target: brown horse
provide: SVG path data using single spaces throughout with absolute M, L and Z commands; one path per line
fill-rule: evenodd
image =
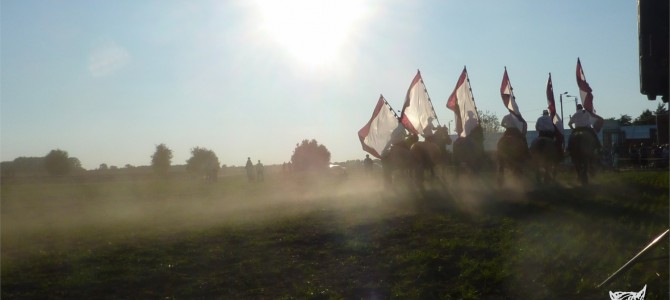
M 497 152 L 496 154 L 498 166 L 498 183 L 501 184 L 504 182 L 505 170 L 507 167 L 511 171 L 513 175 L 519 177 L 521 176 L 524 165 L 528 159 L 529 155 L 527 144 L 524 137 L 518 129 L 514 128 L 511 128 L 506 130 L 505 134 L 501 137 L 497 144 Z
M 573 130 L 570 136 L 568 144 L 568 149 L 570 156 L 579 180 L 582 185 L 588 184 L 589 178 L 589 173 L 593 174 L 595 163 L 598 159 L 597 148 L 598 142 L 588 128 L 583 129 L 578 127 L 577 129 Z
M 469 168 L 472 173 L 479 173 L 486 159 L 483 143 L 484 138 L 483 135 L 483 130 L 481 126 L 476 126 L 467 137 L 460 137 L 455 140 L 453 144 L 453 160 L 455 167 L 455 171 L 457 176 L 459 175 L 462 164 Z
M 410 149 L 414 162 L 415 180 L 417 184 L 422 184 L 424 180 L 424 175 L 425 171 L 429 171 L 432 179 L 436 177 L 436 172 L 435 168 L 440 168 L 439 172 L 440 174 L 444 173 L 442 168 L 448 163 L 448 155 L 446 147 L 448 145 L 452 142 L 446 127 L 438 127 L 438 128 L 433 135 L 429 136 L 423 141 L 419 141 L 413 144 Z
M 535 171 L 536 179 L 538 183 L 549 183 L 554 181 L 558 165 L 561 161 L 563 157 L 563 152 L 560 145 L 557 145 L 555 140 L 549 137 L 544 136 L 540 136 L 531 143 L 530 152 L 533 168 Z
M 409 136 L 403 141 L 393 144 L 389 149 L 389 150 L 383 153 L 381 159 L 385 183 L 387 187 L 392 185 L 395 181 L 394 178 L 410 181 L 411 176 L 411 171 L 414 167 L 415 164 L 414 159 L 410 151 L 410 148 L 412 144 L 416 143 L 417 137 L 415 136 Z

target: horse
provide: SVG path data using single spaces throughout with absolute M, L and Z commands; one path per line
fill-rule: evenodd
M 506 130 L 502 137 L 499 140 L 497 144 L 497 152 L 496 154 L 498 166 L 498 183 L 501 184 L 504 182 L 504 174 L 505 168 L 511 169 L 513 176 L 521 176 L 523 167 L 529 156 L 529 152 L 525 138 L 517 128 L 511 128 Z
M 467 137 L 460 137 L 455 140 L 453 144 L 453 160 L 454 162 L 456 175 L 458 176 L 460 172 L 461 164 L 463 164 L 469 168 L 473 173 L 478 173 L 482 167 L 483 163 L 486 160 L 483 143 L 483 129 L 479 126 L 475 126 Z
M 548 183 L 554 180 L 557 170 L 557 166 L 563 158 L 562 150 L 560 145 L 557 145 L 555 140 L 546 136 L 540 136 L 531 143 L 530 152 L 532 164 L 535 171 L 536 179 L 537 183 Z
M 411 178 L 411 170 L 414 168 L 415 162 L 410 150 L 411 145 L 415 143 L 418 138 L 415 136 L 408 136 L 405 140 L 392 144 L 389 149 L 383 152 L 381 158 L 384 180 L 386 185 L 390 186 L 393 182 L 395 172 L 398 177 L 403 177 L 408 180 Z
M 435 178 L 436 174 L 435 167 L 443 167 L 448 162 L 448 154 L 446 146 L 452 143 L 447 127 L 438 127 L 434 134 L 426 137 L 424 141 L 418 141 L 412 145 L 410 149 L 414 162 L 415 180 L 417 184 L 422 184 L 424 179 L 424 174 L 427 169 L 430 173 L 432 178 Z M 444 173 L 441 168 L 440 173 Z
M 584 129 L 578 128 L 573 130 L 570 136 L 568 144 L 568 150 L 573 164 L 579 180 L 582 185 L 588 184 L 588 180 L 589 173 L 594 173 L 594 163 L 598 158 L 596 151 L 598 142 L 588 128 Z

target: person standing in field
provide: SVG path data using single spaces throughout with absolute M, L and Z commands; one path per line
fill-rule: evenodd
M 370 159 L 369 154 L 366 154 L 366 157 L 363 162 L 364 166 L 364 167 L 366 174 L 370 174 L 372 171 L 373 166 L 373 162 L 371 158 Z
M 253 171 L 254 167 L 250 157 L 248 157 L 245 167 L 248 179 L 249 183 L 250 182 L 254 181 Z
M 257 179 L 259 181 L 263 181 L 264 179 L 264 167 L 260 160 L 259 159 L 256 165 Z

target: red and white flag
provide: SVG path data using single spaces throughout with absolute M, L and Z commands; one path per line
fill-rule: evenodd
M 380 158 L 391 145 L 391 144 L 400 140 L 406 135 L 405 129 L 399 121 L 397 116 L 391 107 L 381 94 L 370 119 L 365 126 L 358 131 L 358 134 L 363 150 L 378 158 Z
M 576 76 L 578 87 L 579 87 L 582 104 L 585 110 L 587 110 L 590 114 L 592 122 L 595 131 L 598 132 L 600 131 L 604 123 L 604 119 L 595 113 L 593 102 L 593 97 L 592 90 L 586 80 L 581 64 L 580 60 L 578 57 L 576 72 Z
M 437 120 L 437 117 L 423 81 L 419 70 L 417 73 L 412 82 L 407 92 L 401 115 L 401 122 L 411 133 L 424 135 L 424 130 L 432 120 Z
M 527 131 L 527 123 L 522 117 L 517 104 L 513 93 L 513 89 L 510 82 L 508 74 L 505 67 L 503 78 L 500 90 L 502 99 L 505 106 L 511 114 L 515 116 L 515 126 L 525 135 Z
M 460 137 L 465 137 L 470 134 L 473 128 L 479 125 L 479 118 L 478 114 L 472 93 L 466 68 L 464 67 L 454 90 L 450 96 L 447 103 L 447 108 L 455 112 L 456 131 Z
M 555 100 L 554 96 L 553 85 L 550 72 L 547 84 L 546 93 L 547 97 L 548 109 L 554 125 L 554 131 L 556 138 L 557 143 L 560 143 L 561 149 L 565 148 L 564 142 L 563 127 L 563 123 L 561 119 L 556 112 Z

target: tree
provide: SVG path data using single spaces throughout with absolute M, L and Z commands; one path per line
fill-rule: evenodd
M 107 164 L 105 163 L 103 163 L 99 165 L 99 170 L 108 170 L 109 168 Z
M 15 173 L 20 174 L 18 173 L 29 174 L 37 174 L 45 172 L 45 157 L 18 157 L 11 162 L 12 169 L 14 169 Z
M 620 126 L 628 126 L 632 125 L 632 117 L 626 114 L 620 115 L 620 118 L 617 120 Z
M 667 114 L 668 113 L 668 109 L 666 108 L 665 103 L 658 103 L 657 109 L 655 110 L 654 114 L 657 115 Z
M 68 174 L 72 168 L 69 157 L 67 152 L 59 149 L 55 149 L 50 151 L 45 157 L 44 164 L 45 168 L 50 175 L 55 176 L 59 176 Z
M 312 170 L 327 170 L 330 161 L 331 155 L 327 148 L 323 145 L 319 145 L 315 138 L 310 141 L 306 139 L 299 144 L 296 144 L 296 147 L 291 158 L 293 169 L 297 171 Z
M 18 157 L 12 161 L 2 162 L 2 172 L 3 176 L 10 175 L 28 174 L 33 175 L 43 174 L 47 172 L 45 160 L 45 156 L 41 157 Z M 70 167 L 70 173 L 74 171 L 82 171 L 84 170 L 79 159 L 75 157 L 69 157 L 67 160 Z
M 215 153 L 211 150 L 204 148 L 199 147 L 191 148 L 192 157 L 187 160 L 186 170 L 192 172 L 197 173 L 201 173 L 207 175 L 214 171 L 218 171 L 220 164 L 218 158 Z
M 79 159 L 75 157 L 69 157 L 69 159 L 68 160 L 73 171 L 82 171 L 84 170 Z
M 633 124 L 636 125 L 652 125 L 656 124 L 656 118 L 652 112 L 648 109 L 645 109 L 641 114 L 641 115 L 634 120 Z
M 161 144 L 156 146 L 156 150 L 152 156 L 151 165 L 155 173 L 161 175 L 166 175 L 169 169 L 171 164 L 171 160 L 173 157 L 172 150 L 168 148 L 165 144 Z
M 493 113 L 488 111 L 483 112 L 480 110 L 478 110 L 479 118 L 480 125 L 485 133 L 489 133 L 500 132 L 501 130 L 500 121 L 499 121 L 497 116 Z

